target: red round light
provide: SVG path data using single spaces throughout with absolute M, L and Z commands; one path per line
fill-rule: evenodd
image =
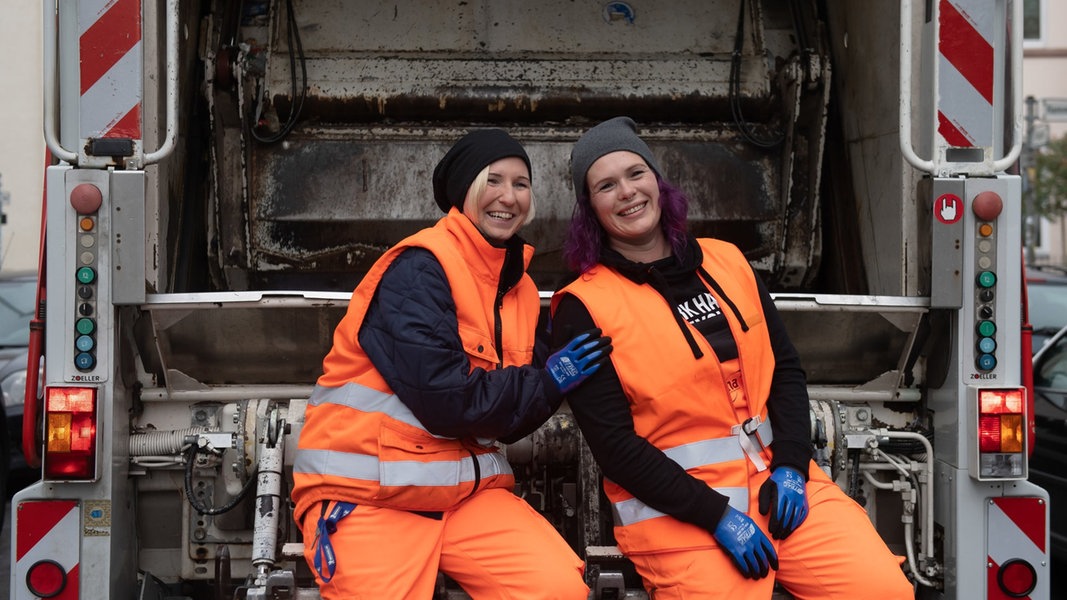
M 1037 575 L 1033 566 L 1027 561 L 1020 559 L 1015 559 L 1005 562 L 999 569 L 997 575 L 997 582 L 1002 591 L 1011 598 L 1025 598 L 1035 589 L 1037 581 Z
M 31 593 L 40 598 L 52 598 L 60 594 L 66 586 L 66 570 L 57 562 L 50 560 L 42 560 L 33 564 L 28 570 L 26 576 L 26 583 Z

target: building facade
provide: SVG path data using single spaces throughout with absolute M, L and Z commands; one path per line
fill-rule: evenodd
M 1067 106 L 1054 110 L 1059 105 L 1067 105 L 1067 27 L 1067 0 L 1024 0 L 1026 14 L 1025 29 L 1023 81 L 1024 96 L 1033 99 L 1027 123 L 1034 152 L 1039 150 L 1044 141 L 1067 136 Z M 1041 219 L 1036 225 L 1032 248 L 1027 248 L 1036 262 L 1067 266 L 1067 218 L 1061 217 L 1054 220 Z

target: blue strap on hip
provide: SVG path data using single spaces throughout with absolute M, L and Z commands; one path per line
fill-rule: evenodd
M 327 516 L 326 512 L 329 502 L 323 502 L 313 547 L 314 555 L 314 568 L 321 579 L 324 583 L 332 580 L 336 567 L 336 556 L 329 538 L 330 535 L 336 532 L 338 522 L 350 514 L 357 505 L 353 503 L 343 502 L 336 502 Z

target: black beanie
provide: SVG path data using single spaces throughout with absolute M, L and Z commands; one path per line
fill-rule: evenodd
M 646 143 L 638 136 L 635 122 L 630 117 L 615 117 L 599 124 L 585 132 L 574 145 L 571 154 L 572 176 L 576 197 L 580 200 L 584 193 L 587 173 L 594 162 L 605 155 L 617 151 L 629 151 L 641 156 L 653 171 L 659 174 L 660 172 Z
M 532 174 L 529 157 L 522 145 L 502 129 L 478 129 L 470 132 L 458 140 L 436 166 L 432 177 L 434 198 L 441 210 L 446 213 L 454 206 L 461 210 L 470 185 L 483 169 L 494 162 L 507 157 L 517 157 L 522 159 Z

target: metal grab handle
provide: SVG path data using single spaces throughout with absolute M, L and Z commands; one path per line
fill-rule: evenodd
M 1012 104 L 1015 117 L 1013 127 L 1013 145 L 1008 154 L 993 163 L 994 172 L 1004 171 L 1016 162 L 1021 152 L 1024 133 L 1024 121 L 1022 112 L 1023 102 L 1023 55 L 1022 46 L 1024 37 L 1023 24 L 1023 0 L 1012 0 L 1013 13 L 1012 18 L 1012 41 L 1017 43 L 1017 51 L 1012 53 L 1012 72 L 1013 84 Z
M 164 141 L 157 150 L 144 154 L 144 164 L 152 164 L 160 161 L 172 152 L 175 148 L 178 113 L 178 92 L 177 88 L 178 80 L 178 26 L 179 4 L 178 0 L 167 0 L 167 5 L 166 23 L 167 27 L 166 74 L 167 81 L 166 86 L 167 103 L 166 108 L 166 121 Z
M 899 123 L 898 130 L 901 151 L 907 162 L 917 169 L 933 174 L 938 166 L 934 160 L 926 160 L 919 157 L 912 146 L 911 133 L 911 101 L 912 83 L 911 72 L 912 4 L 911 0 L 901 0 L 900 28 L 899 101 Z M 1012 100 L 1014 118 L 1013 131 L 1013 145 L 1007 155 L 992 162 L 992 172 L 1004 171 L 1016 161 L 1021 151 L 1023 135 L 1022 105 L 1023 101 L 1022 77 L 1023 59 L 1021 48 L 1023 36 L 1023 9 L 1021 0 L 1012 0 L 1012 42 L 1018 44 L 1018 50 L 1012 53 L 1012 77 L 1013 81 Z M 935 9 L 934 22 L 937 22 L 938 3 L 934 1 Z
M 78 158 L 78 154 L 68 150 L 62 146 L 55 133 L 56 83 L 56 74 L 57 52 L 56 48 L 57 38 L 56 28 L 57 10 L 55 2 L 43 2 L 44 11 L 43 20 L 43 90 L 44 110 L 43 119 L 45 143 L 55 158 L 76 165 Z
M 63 147 L 56 133 L 57 84 L 56 80 L 57 64 L 57 19 L 58 9 L 55 2 L 44 2 L 43 29 L 44 46 L 43 51 L 43 63 L 44 136 L 46 144 L 54 156 L 60 160 L 76 165 L 79 158 L 79 154 Z M 167 99 L 165 135 L 163 142 L 157 150 L 143 155 L 143 164 L 152 164 L 160 161 L 172 152 L 176 144 L 176 124 L 178 116 L 178 95 L 177 91 L 178 71 L 178 0 L 167 0 L 166 9 L 167 46 L 166 57 L 166 95 Z

